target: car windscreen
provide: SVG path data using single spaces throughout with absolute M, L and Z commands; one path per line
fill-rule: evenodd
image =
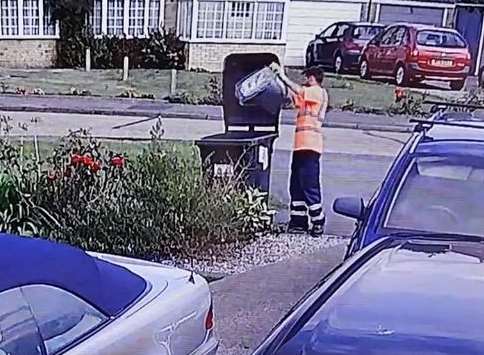
M 466 44 L 462 37 L 456 33 L 447 31 L 429 30 L 422 30 L 417 32 L 417 44 L 424 46 L 434 47 L 451 48 L 465 48 Z
M 378 26 L 358 26 L 353 29 L 352 36 L 353 38 L 361 40 L 369 40 L 371 39 L 382 31 L 382 27 Z
M 423 156 L 415 158 L 407 170 L 394 196 L 383 224 L 384 228 L 413 231 L 422 231 L 434 233 L 447 233 L 454 234 L 484 236 L 484 156 L 454 155 L 456 156 Z

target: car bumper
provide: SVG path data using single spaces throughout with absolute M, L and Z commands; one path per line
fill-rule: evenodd
M 212 336 L 203 344 L 196 350 L 190 355 L 216 355 L 219 346 L 219 342 L 216 337 Z
M 458 71 L 451 71 L 442 69 L 436 70 L 421 68 L 417 63 L 410 63 L 409 66 L 409 73 L 412 78 L 418 80 L 427 80 L 450 81 L 456 81 L 465 80 L 469 74 L 471 68 L 467 67 L 463 69 Z
M 343 62 L 345 67 L 348 68 L 354 69 L 358 67 L 359 65 L 360 60 L 361 56 L 361 52 L 359 51 L 346 51 L 343 55 Z

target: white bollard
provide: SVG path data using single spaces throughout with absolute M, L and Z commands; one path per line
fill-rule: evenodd
M 172 69 L 171 72 L 171 79 L 170 90 L 170 94 L 172 95 L 176 93 L 177 81 L 177 71 L 176 69 Z
M 123 69 L 123 81 L 127 81 L 128 79 L 129 63 L 129 59 L 126 55 L 124 58 Z
M 86 51 L 86 57 L 85 68 L 86 72 L 89 72 L 91 69 L 91 53 L 90 48 L 87 48 Z

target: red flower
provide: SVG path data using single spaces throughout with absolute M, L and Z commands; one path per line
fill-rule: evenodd
M 94 163 L 94 161 L 92 157 L 88 155 L 84 155 L 82 158 L 82 162 L 84 166 L 89 167 L 93 165 Z
M 405 90 L 399 87 L 396 87 L 395 90 L 395 101 L 398 102 L 405 98 L 406 97 L 406 93 Z
M 71 163 L 76 166 L 82 163 L 83 161 L 83 157 L 81 155 L 77 154 L 73 154 L 71 157 Z
M 97 173 L 100 169 L 101 171 L 101 165 L 99 161 L 93 161 L 90 165 L 89 167 L 90 169 L 93 173 Z
M 121 168 L 124 167 L 125 163 L 125 158 L 122 156 L 116 156 L 111 159 L 111 163 L 113 166 Z

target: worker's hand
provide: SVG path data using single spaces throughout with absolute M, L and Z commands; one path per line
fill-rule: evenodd
M 279 64 L 275 62 L 274 62 L 270 64 L 269 68 L 276 74 L 281 74 L 282 70 Z

